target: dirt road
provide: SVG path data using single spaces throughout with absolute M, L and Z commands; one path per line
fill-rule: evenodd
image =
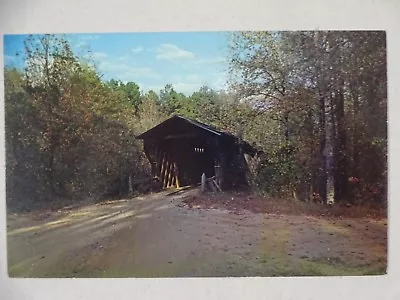
M 187 191 L 182 194 L 168 195 L 164 192 L 128 200 L 123 200 L 48 213 L 9 214 L 7 225 L 8 266 L 10 277 L 169 277 L 262 276 L 331 275 L 381 274 L 385 272 L 387 244 L 386 237 L 387 225 L 386 220 L 356 219 L 325 219 L 313 217 L 266 214 L 256 214 L 244 211 L 240 213 L 225 210 L 189 208 L 183 205 L 182 199 L 195 191 Z

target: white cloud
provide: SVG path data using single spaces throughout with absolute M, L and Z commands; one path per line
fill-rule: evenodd
M 195 74 L 189 74 L 185 76 L 178 75 L 172 76 L 168 79 L 172 82 L 183 82 L 194 83 L 201 82 L 205 79 L 199 75 Z
M 146 78 L 159 79 L 160 75 L 152 69 L 147 67 L 129 67 L 126 71 L 121 73 L 119 76 L 122 78 L 130 79 L 131 80 L 137 78 Z
M 191 74 L 184 76 L 174 76 L 170 77 L 167 83 L 172 84 L 174 90 L 185 95 L 190 96 L 194 92 L 198 91 L 201 87 L 205 85 L 215 90 L 227 90 L 226 77 L 223 72 L 219 73 L 209 74 L 212 76 L 207 79 L 201 75 L 195 74 Z M 160 90 L 164 89 L 165 85 L 156 85 L 149 84 L 142 87 L 145 92 L 149 90 L 153 90 L 158 93 Z
M 165 86 L 166 85 L 147 85 L 143 84 L 139 86 L 145 91 L 143 92 L 149 92 L 147 91 L 153 90 L 155 93 L 159 94 L 160 90 L 163 90 Z
M 160 60 L 167 60 L 171 61 L 184 60 L 190 60 L 195 58 L 195 54 L 192 52 L 183 49 L 173 44 L 167 43 L 169 44 L 161 44 L 156 50 L 158 54 L 157 54 L 156 58 Z
M 90 49 L 90 41 L 100 38 L 100 35 L 83 35 L 85 36 L 80 36 L 76 43 L 73 43 L 73 47 L 78 50 L 82 50 L 86 51 L 86 50 Z
M 176 92 L 185 94 L 187 96 L 191 95 L 194 92 L 200 89 L 200 87 L 204 84 L 201 82 L 192 83 L 186 82 L 181 81 L 179 82 L 175 82 L 171 83 L 173 87 Z M 159 94 L 160 90 L 163 90 L 165 87 L 165 83 L 163 86 L 162 84 L 158 85 L 153 85 L 149 84 L 151 85 L 144 85 L 140 87 L 146 92 L 150 90 L 152 90 L 158 94 Z
M 128 55 L 124 55 L 116 58 L 118 59 L 116 60 L 122 61 L 126 61 L 130 58 L 129 57 Z
M 103 59 L 108 57 L 108 54 L 104 52 L 93 52 L 92 55 L 94 59 Z
M 218 64 L 226 62 L 226 59 L 223 57 L 216 57 L 214 58 L 207 58 L 195 60 L 193 63 L 196 64 Z
M 88 48 L 89 46 L 89 44 L 85 41 L 81 41 L 75 44 L 75 46 L 76 48 L 80 49 L 84 48 Z
M 174 88 L 177 92 L 181 92 L 189 96 L 194 92 L 199 90 L 204 85 L 209 87 L 215 90 L 226 90 L 228 89 L 226 73 L 224 72 L 215 72 L 217 73 L 208 74 L 207 76 L 203 76 L 198 74 L 189 74 L 185 76 L 174 76 L 170 78 L 170 82 Z
M 82 40 L 94 40 L 100 38 L 100 35 L 86 35 L 79 38 Z
M 189 74 L 184 76 L 178 75 L 172 76 L 168 78 L 168 83 L 172 84 L 173 88 L 178 92 L 181 92 L 187 95 L 191 95 L 192 93 L 196 91 L 202 86 L 206 84 L 204 77 L 197 74 Z M 158 87 L 157 92 L 159 89 L 159 85 Z
M 227 82 L 227 80 L 225 76 L 220 76 L 222 77 L 215 78 L 217 79 L 213 82 L 212 87 L 213 88 L 217 90 L 228 90 L 229 86 Z
M 205 83 L 201 82 L 194 82 L 196 83 L 188 82 L 178 82 L 173 84 L 172 84 L 175 90 L 184 94 L 189 95 L 196 91 L 200 89 L 200 87 Z
M 187 82 L 192 82 L 190 83 L 197 82 L 203 82 L 204 80 L 204 78 L 196 74 L 190 74 L 185 77 Z
M 132 48 L 132 52 L 136 54 L 137 53 L 139 53 L 145 50 L 144 49 L 142 46 L 138 46 L 134 48 Z
M 228 73 L 225 71 L 221 71 L 210 74 L 210 87 L 216 90 L 228 90 L 229 86 L 228 81 L 229 73 Z
M 130 81 L 134 80 L 138 78 L 146 78 L 159 79 L 160 75 L 154 70 L 150 68 L 146 67 L 137 67 L 118 61 L 103 60 L 99 63 L 98 67 L 101 72 L 108 73 L 112 76 L 123 81 Z
M 14 64 L 16 61 L 16 56 L 6 55 L 4 57 L 4 64 Z

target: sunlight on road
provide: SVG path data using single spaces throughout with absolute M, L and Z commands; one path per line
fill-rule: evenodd
M 114 214 L 115 216 L 116 217 L 112 217 L 108 220 L 111 221 L 115 221 L 125 218 L 132 217 L 136 215 L 136 213 L 133 209 L 132 211 L 130 211 L 123 213 L 117 212 L 119 213 Z
M 154 210 L 158 210 L 156 211 L 161 210 L 167 209 L 173 207 L 173 205 L 171 204 L 167 204 L 160 206 L 154 209 Z
M 108 214 L 97 216 L 100 213 L 97 211 L 89 212 L 91 211 L 79 212 L 79 211 L 70 214 L 58 220 L 53 221 L 49 222 L 39 225 L 32 226 L 19 228 L 8 232 L 8 236 L 11 236 L 23 233 L 28 233 L 34 231 L 42 231 L 48 229 L 56 229 L 65 225 L 71 225 L 70 229 L 81 226 L 82 225 L 86 225 L 107 219 L 110 219 L 107 221 L 114 221 L 125 218 L 134 216 L 136 214 L 135 211 L 131 211 L 123 213 L 119 211 Z M 86 218 L 78 218 L 82 216 Z M 95 216 L 98 217 L 91 218 Z M 101 223 L 97 225 L 101 225 Z
M 136 218 L 143 219 L 151 217 L 153 215 L 150 213 L 146 214 L 144 214 L 136 216 Z
M 69 218 L 64 218 L 59 220 L 46 223 L 45 224 L 28 227 L 25 227 L 14 230 L 9 232 L 8 235 L 11 236 L 22 233 L 26 233 L 32 231 L 33 231 L 50 228 L 56 228 L 61 226 L 65 224 L 70 222 L 72 220 Z

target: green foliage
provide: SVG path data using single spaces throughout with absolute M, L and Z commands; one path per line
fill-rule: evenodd
M 150 90 L 146 94 L 142 96 L 141 104 L 139 108 L 139 132 L 143 132 L 164 121 L 167 117 L 159 103 L 159 97 L 154 91 Z
M 100 197 L 127 189 L 127 177 L 141 178 L 149 175 L 149 168 L 140 144 L 133 137 L 150 128 L 174 114 L 178 114 L 210 124 L 221 130 L 237 135 L 264 152 L 248 161 L 251 172 L 250 181 L 258 191 L 277 196 L 292 196 L 294 191 L 303 200 L 327 193 L 327 177 L 334 181 L 336 200 L 381 201 L 385 199 L 387 178 L 386 61 L 385 36 L 378 32 L 240 32 L 234 34 L 230 57 L 232 76 L 231 91 L 215 91 L 205 85 L 188 97 L 169 84 L 158 95 L 153 91 L 142 94 L 137 83 L 115 80 L 103 81 L 97 70 L 75 55 L 65 39 L 51 35 L 31 36 L 25 41 L 25 70 L 5 69 L 5 106 L 7 181 L 7 200 L 15 204 L 62 198 Z M 326 151 L 327 145 L 333 148 L 332 153 Z
M 7 167 L 7 201 L 16 206 L 29 206 L 38 201 L 54 201 L 60 198 L 72 198 L 81 199 L 87 197 L 99 198 L 106 194 L 127 190 L 127 176 L 135 178 L 146 176 L 148 171 L 145 164 L 145 159 L 139 144 L 134 138 L 137 129 L 131 124 L 135 124 L 135 104 L 139 110 L 141 100 L 137 85 L 130 83 L 115 88 L 112 83 L 108 84 L 101 81 L 99 76 L 93 68 L 80 62 L 72 53 L 68 44 L 64 40 L 46 35 L 39 38 L 30 37 L 26 42 L 26 68 L 22 73 L 16 70 L 5 70 L 5 87 Z
M 169 116 L 175 114 L 179 114 L 191 118 L 195 118 L 195 104 L 190 98 L 186 97 L 183 93 L 179 93 L 175 90 L 171 84 L 167 84 L 160 92 L 159 102 L 162 108 L 163 113 Z
M 122 83 L 124 82 L 113 80 L 114 79 L 110 80 L 108 84 L 110 87 L 115 93 L 117 95 L 126 102 L 125 104 L 133 108 L 133 110 L 137 115 L 141 102 L 142 98 L 141 100 L 140 88 L 136 83 L 132 82 Z
M 239 32 L 233 34 L 231 53 L 231 71 L 233 79 L 232 86 L 240 97 L 259 112 L 257 117 L 248 118 L 245 124 L 252 129 L 245 130 L 247 138 L 258 143 L 266 154 L 260 159 L 258 167 L 254 167 L 255 183 L 265 191 L 282 194 L 282 191 L 296 191 L 302 193 L 302 199 L 312 199 L 314 193 L 325 199 L 330 188 L 334 188 L 335 200 L 367 201 L 373 198 L 377 201 L 383 201 L 386 197 L 385 187 L 387 182 L 386 173 L 387 166 L 386 71 L 386 47 L 385 34 L 381 32 Z M 357 177 L 357 187 L 346 184 L 351 176 Z M 289 153 L 283 151 L 288 144 L 295 145 L 294 150 Z M 364 192 L 372 190 L 368 186 L 374 186 L 374 192 Z

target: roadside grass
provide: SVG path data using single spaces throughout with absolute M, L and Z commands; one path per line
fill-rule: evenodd
M 259 195 L 249 192 L 222 192 L 220 193 L 208 193 L 202 194 L 198 193 L 184 199 L 184 203 L 189 207 L 208 208 L 220 208 L 233 211 L 246 210 L 256 213 L 268 213 L 290 215 L 305 215 L 329 218 L 367 218 L 382 219 L 387 218 L 387 207 L 367 204 L 352 205 L 348 203 L 329 204 L 331 205 L 313 202 L 305 202 L 287 198 L 276 198 Z

